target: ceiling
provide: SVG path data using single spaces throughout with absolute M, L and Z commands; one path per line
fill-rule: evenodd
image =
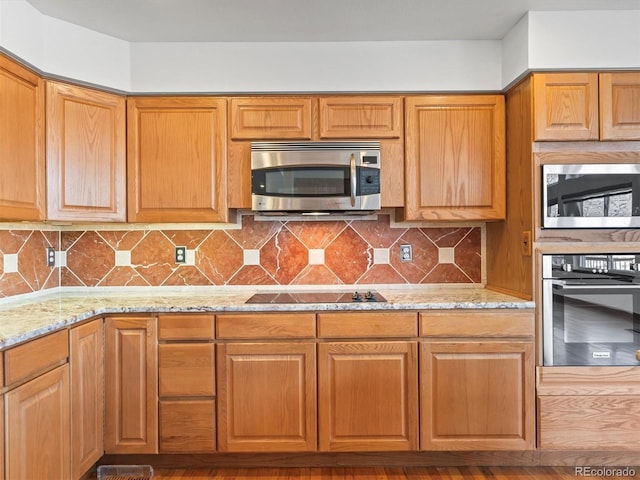
M 527 11 L 622 10 L 640 10 L 640 0 L 26 0 L 43 14 L 63 20 L 121 39 L 134 42 L 306 42 L 345 41 L 492 40 L 501 39 Z

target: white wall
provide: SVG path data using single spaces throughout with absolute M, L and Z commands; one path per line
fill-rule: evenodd
M 501 85 L 504 87 L 514 80 L 523 73 L 527 71 L 529 64 L 529 14 L 525 14 L 502 40 L 502 74 Z
M 529 12 L 529 69 L 534 69 L 640 68 L 640 11 L 596 11 L 574 12 Z
M 40 14 L 25 0 L 0 0 L 0 47 L 49 74 L 134 93 L 153 92 L 233 93 L 240 92 L 375 92 L 497 91 L 508 85 L 528 70 L 571 69 L 640 68 L 640 11 L 530 12 L 515 25 L 502 41 L 450 41 L 259 43 L 130 43 Z
M 321 42 L 299 43 L 132 43 L 132 86 L 134 91 L 242 92 L 377 91 L 500 90 L 501 46 L 499 41 L 451 41 L 447 42 L 356 42 L 334 43 Z
M 131 91 L 130 62 L 130 43 L 41 14 L 25 0 L 0 0 L 0 46 L 16 56 L 46 73 L 112 88 L 127 91 Z

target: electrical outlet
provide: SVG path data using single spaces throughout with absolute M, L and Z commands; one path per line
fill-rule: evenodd
M 55 265 L 55 251 L 54 247 L 47 247 L 46 250 L 46 265 L 50 267 L 54 267 Z
M 186 262 L 186 247 L 182 246 L 176 246 L 175 249 L 175 263 L 181 264 L 185 264 Z
M 412 246 L 410 245 L 404 244 L 406 245 L 400 245 L 400 260 L 403 262 L 408 262 L 412 261 Z

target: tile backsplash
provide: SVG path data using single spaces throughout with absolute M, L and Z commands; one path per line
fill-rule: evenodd
M 267 220 L 242 214 L 239 227 L 210 230 L 130 229 L 69 230 L 53 231 L 0 229 L 0 297 L 7 297 L 61 286 L 66 287 L 228 285 L 314 285 L 483 283 L 483 226 L 425 227 L 393 223 L 389 214 L 379 214 L 375 220 Z M 46 246 L 53 246 L 57 252 L 57 267 L 46 267 Z M 186 264 L 175 263 L 175 246 L 187 247 Z M 413 261 L 401 261 L 400 245 L 411 245 Z

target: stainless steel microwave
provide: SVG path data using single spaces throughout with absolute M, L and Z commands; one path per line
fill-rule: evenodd
M 378 141 L 350 142 L 254 142 L 251 146 L 251 177 L 252 211 L 265 214 L 328 214 L 371 213 L 381 208 L 380 175 L 380 145 Z
M 640 164 L 550 164 L 542 166 L 542 227 L 547 228 L 640 228 Z

